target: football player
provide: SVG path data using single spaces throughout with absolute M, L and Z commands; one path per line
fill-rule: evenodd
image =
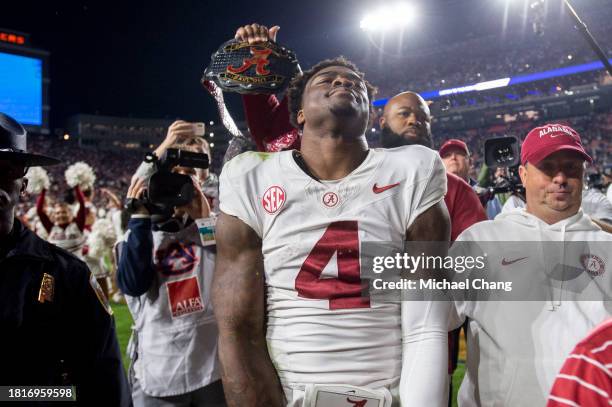
M 342 58 L 323 61 L 294 79 L 288 91 L 291 121 L 302 133 L 300 150 L 275 153 L 247 152 L 236 157 L 225 165 L 220 180 L 220 217 L 217 224 L 217 261 L 213 291 L 213 303 L 220 330 L 219 349 L 226 398 L 230 406 L 321 406 L 339 402 L 351 406 L 370 398 L 379 400 L 379 406 L 402 405 L 446 405 L 447 331 L 448 303 L 431 301 L 378 302 L 366 295 L 359 270 L 363 261 L 360 251 L 363 242 L 416 240 L 421 241 L 449 241 L 450 227 L 448 213 L 443 201 L 446 190 L 446 172 L 439 156 L 427 147 L 413 146 L 390 149 L 369 149 L 364 135 L 371 121 L 374 90 L 354 65 Z

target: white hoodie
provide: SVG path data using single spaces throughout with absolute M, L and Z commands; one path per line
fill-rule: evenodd
M 572 300 L 573 292 L 563 292 L 561 302 L 556 295 L 552 301 L 455 301 L 456 320 L 450 324 L 454 328 L 468 318 L 467 333 L 468 341 L 466 374 L 459 390 L 459 406 L 544 406 L 552 384 L 565 359 L 576 343 L 594 327 L 612 314 L 612 303 L 603 300 L 579 301 Z M 603 289 L 602 299 L 607 293 L 609 299 L 612 283 L 612 234 L 605 233 L 581 211 L 551 226 L 520 208 L 500 215 L 495 220 L 477 223 L 462 233 L 456 241 L 499 242 L 533 242 L 534 246 L 545 247 L 539 242 L 592 242 L 583 244 L 559 245 L 561 251 L 552 256 L 544 251 L 538 256 L 525 257 L 513 266 L 534 273 L 534 278 L 550 271 L 551 265 L 556 262 L 571 267 L 578 267 L 586 273 L 574 252 L 568 254 L 564 250 L 574 250 L 578 247 L 587 249 L 586 258 L 596 258 L 596 268 L 600 275 L 593 276 L 592 281 Z M 513 244 L 503 243 L 499 247 L 508 259 L 515 259 L 528 254 L 512 253 Z M 491 266 L 501 272 L 503 265 Z M 504 272 L 512 269 L 505 267 Z

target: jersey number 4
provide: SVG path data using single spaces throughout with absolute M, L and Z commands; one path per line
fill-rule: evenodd
M 338 221 L 330 224 L 305 260 L 295 280 L 295 287 L 300 297 L 314 299 L 329 299 L 329 308 L 333 310 L 355 308 L 370 308 L 370 300 L 367 296 L 368 285 L 360 279 L 360 260 L 358 226 L 358 221 Z M 324 269 L 332 258 L 336 253 L 338 278 L 320 278 Z

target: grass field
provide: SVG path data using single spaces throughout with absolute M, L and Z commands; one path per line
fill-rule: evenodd
M 129 360 L 126 355 L 126 350 L 131 332 L 132 318 L 126 305 L 120 304 L 112 304 L 113 311 L 114 311 L 117 334 L 123 358 L 124 367 L 127 369 L 129 365 Z M 456 406 L 456 397 L 459 385 L 463 377 L 465 369 L 465 365 L 462 360 L 465 358 L 465 348 L 464 343 L 461 343 L 460 350 L 460 361 L 458 366 L 453 375 L 453 394 L 452 398 L 453 402 L 453 406 Z
M 115 320 L 117 335 L 120 346 L 123 359 L 123 363 L 126 370 L 127 371 L 130 361 L 126 354 L 126 349 L 131 333 L 132 318 L 127 306 L 128 305 L 112 303 L 111 304 L 115 318 Z

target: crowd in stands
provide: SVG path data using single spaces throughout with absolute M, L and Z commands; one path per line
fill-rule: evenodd
M 60 159 L 62 164 L 46 168 L 51 181 L 51 189 L 50 194 L 56 199 L 63 200 L 66 191 L 71 190 L 66 183 L 64 172 L 70 165 L 80 161 L 86 162 L 94 169 L 96 176 L 96 188 L 108 188 L 115 193 L 120 195 L 125 193 L 130 183 L 130 179 L 145 155 L 140 151 L 120 150 L 100 150 L 80 147 L 77 142 L 60 140 L 51 137 L 31 135 L 29 142 L 31 148 L 35 153 L 48 155 Z M 97 194 L 94 198 L 94 203 L 98 207 L 104 207 L 101 194 Z M 36 197 L 29 197 L 29 202 L 33 203 Z
M 573 29 L 571 25 L 555 24 L 549 23 L 541 35 L 537 35 L 528 28 L 523 30 L 508 31 L 505 36 L 495 35 L 480 37 L 457 43 L 437 46 L 410 53 L 410 58 L 389 56 L 384 59 L 385 69 L 381 69 L 367 60 L 357 61 L 367 73 L 370 81 L 379 87 L 379 96 L 388 97 L 407 89 L 422 92 L 457 87 L 475 83 L 537 72 L 594 61 L 597 57 L 577 30 Z M 612 19 L 612 10 L 602 7 L 585 14 L 583 18 L 588 24 L 589 29 L 599 41 L 600 45 L 609 58 L 612 57 L 612 27 L 609 23 Z
M 599 172 L 607 165 L 612 164 L 612 143 L 610 143 L 610 135 L 612 131 L 612 113 L 578 116 L 556 120 L 557 123 L 568 125 L 578 131 L 581 136 L 583 144 L 593 159 L 593 163 L 588 172 Z M 475 171 L 477 172 L 484 162 L 484 145 L 486 140 L 493 137 L 516 136 L 521 142 L 530 129 L 548 122 L 547 120 L 535 120 L 525 119 L 502 125 L 498 125 L 482 128 L 470 129 L 458 132 L 438 133 L 434 133 L 435 147 L 439 148 L 446 140 L 454 138 L 464 140 L 468 146 L 474 160 Z
M 167 130 L 167 126 L 159 126 L 155 127 L 149 126 L 123 125 L 119 125 L 115 124 L 111 125 L 102 123 L 83 123 L 80 130 L 82 134 L 101 137 L 120 136 L 131 138 L 138 138 L 145 137 L 151 140 L 161 141 L 164 138 Z M 171 123 L 168 120 L 168 125 Z

